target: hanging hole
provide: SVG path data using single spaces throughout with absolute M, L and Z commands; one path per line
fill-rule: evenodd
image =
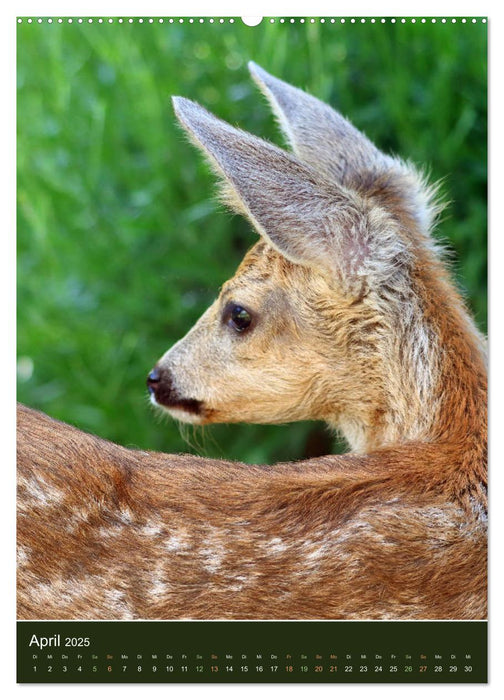
M 261 17 L 242 17 L 242 22 L 246 25 L 250 27 L 252 27 L 256 26 L 260 24 L 263 18 Z

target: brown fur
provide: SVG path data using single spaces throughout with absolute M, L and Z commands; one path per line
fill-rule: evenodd
M 125 450 L 20 406 L 18 417 L 19 519 L 18 613 L 20 618 L 194 618 L 483 619 L 486 615 L 486 376 L 484 344 L 447 274 L 430 231 L 440 207 L 414 167 L 384 155 L 343 118 L 326 105 L 251 65 L 252 74 L 271 102 L 294 154 L 226 125 L 195 104 L 177 97 L 175 104 L 178 119 L 224 180 L 225 198 L 253 223 L 261 237 L 196 326 L 162 357 L 148 381 L 154 403 L 178 419 L 196 423 L 249 421 L 271 423 L 305 419 L 322 419 L 346 437 L 352 454 L 268 467 Z M 228 310 L 237 306 L 250 311 L 251 323 L 243 332 L 231 324 Z
M 86 434 L 25 407 L 18 408 L 19 519 L 18 618 L 159 619 L 181 618 L 272 619 L 332 618 L 336 619 L 479 618 L 486 617 L 485 526 L 467 499 L 471 485 L 455 478 L 458 456 L 440 454 L 437 446 L 421 445 L 392 449 L 370 456 L 331 456 L 311 461 L 266 467 L 128 450 Z

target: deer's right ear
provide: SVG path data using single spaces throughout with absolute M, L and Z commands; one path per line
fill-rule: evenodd
M 178 97 L 173 99 L 176 115 L 194 142 L 205 152 L 214 168 L 224 181 L 226 200 L 234 209 L 247 216 L 261 236 L 285 257 L 294 263 L 317 268 L 345 282 L 351 282 L 377 269 L 377 263 L 383 260 L 383 269 L 397 261 L 397 239 L 393 235 L 393 227 L 380 222 L 380 211 L 371 207 L 358 195 L 336 184 L 326 182 L 316 171 L 290 154 L 264 140 L 232 127 L 190 100 Z M 390 250 L 389 244 L 392 239 L 395 247 L 394 251 Z

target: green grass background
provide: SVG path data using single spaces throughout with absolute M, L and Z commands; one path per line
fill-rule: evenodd
M 214 176 L 176 125 L 169 96 L 182 95 L 198 101 L 223 118 L 261 136 L 283 143 L 268 109 L 248 75 L 246 64 L 250 58 L 271 72 L 333 104 L 380 147 L 429 167 L 433 179 L 445 178 L 443 193 L 451 203 L 437 231 L 452 253 L 453 270 L 482 331 L 486 331 L 486 25 L 482 23 L 378 23 L 264 22 L 259 27 L 208 22 L 140 23 L 18 24 L 18 400 L 89 431 L 128 446 L 176 452 L 185 451 L 257 462 L 298 458 L 313 452 L 339 449 L 312 424 L 281 426 L 219 426 L 182 434 L 175 422 L 157 418 L 146 400 L 145 374 L 172 343 L 184 335 L 217 294 L 219 286 L 230 276 L 256 236 L 246 222 L 225 212 L 216 202 Z

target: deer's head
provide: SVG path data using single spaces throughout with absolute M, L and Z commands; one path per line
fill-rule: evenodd
M 427 396 L 438 380 L 436 359 L 437 331 L 426 315 L 425 275 L 442 270 L 429 234 L 437 210 L 432 193 L 412 166 L 381 153 L 369 140 L 329 106 L 250 64 L 251 73 L 271 104 L 293 151 L 288 152 L 219 120 L 197 104 L 182 98 L 173 98 L 177 117 L 196 145 L 204 151 L 223 183 L 223 194 L 228 205 L 248 218 L 261 238 L 247 254 L 234 276 L 223 285 L 220 295 L 184 338 L 164 354 L 147 378 L 152 401 L 167 410 L 176 418 L 191 423 L 232 422 L 276 423 L 305 419 L 322 419 L 342 429 L 353 447 L 365 447 L 363 432 L 393 430 L 393 423 L 409 422 L 400 410 L 418 419 Z

